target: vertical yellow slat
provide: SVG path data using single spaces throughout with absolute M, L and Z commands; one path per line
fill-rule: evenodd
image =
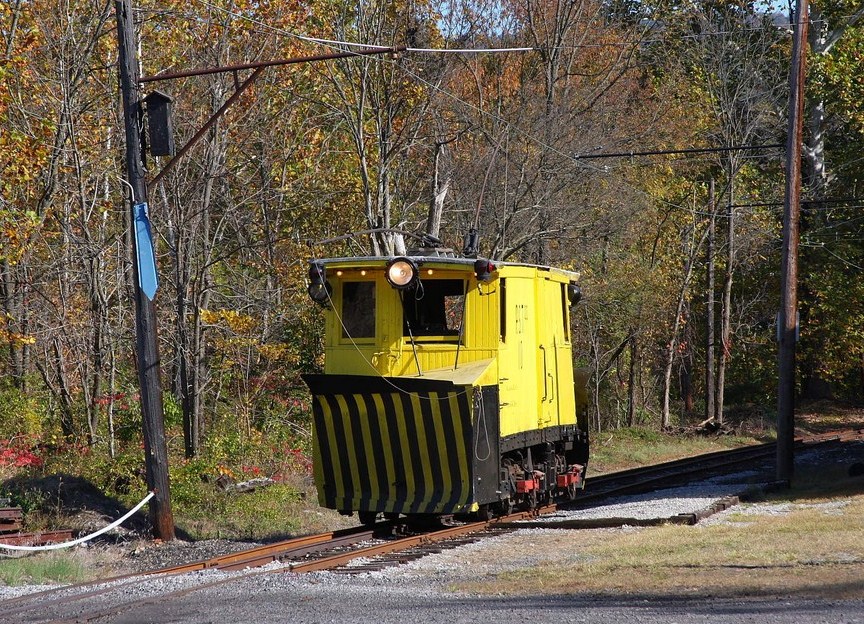
M 397 395 L 393 399 L 395 410 L 395 420 L 398 431 L 403 460 L 403 468 L 405 476 L 407 493 L 414 492 L 416 487 L 416 480 L 414 474 L 415 467 L 412 465 L 411 458 L 410 447 L 408 441 L 408 435 L 406 421 L 407 416 L 404 412 L 402 401 Z
M 446 400 L 448 395 L 443 396 L 438 393 L 430 393 L 433 421 L 436 439 L 436 446 L 438 453 L 437 459 L 442 472 L 442 481 L 445 492 L 453 490 L 454 484 L 454 480 L 450 470 L 449 458 L 447 456 L 447 446 L 442 421 L 443 417 L 441 411 L 441 401 Z M 449 418 L 458 418 L 458 414 L 454 414 Z
M 462 425 L 463 420 L 461 416 L 459 408 L 458 397 L 456 393 L 449 393 L 449 400 L 455 437 L 457 442 L 456 447 L 458 460 L 458 464 L 462 473 L 458 477 L 466 480 L 469 478 L 470 472 L 467 453 L 462 442 L 465 437 Z M 466 504 L 472 488 L 470 482 L 464 490 L 462 498 L 457 503 L 461 505 Z M 468 404 L 470 409 L 471 401 L 469 396 Z M 468 391 L 466 386 L 466 392 Z
M 324 421 L 327 425 L 327 432 L 326 432 L 330 450 L 330 458 L 332 462 L 335 481 L 334 485 L 336 500 L 345 499 L 345 485 L 341 477 L 342 473 L 339 447 L 337 444 L 333 422 L 334 416 L 330 408 L 328 401 L 323 397 L 318 397 L 322 408 Z
M 421 509 L 425 508 L 431 499 L 433 492 L 432 468 L 429 453 L 430 448 L 427 438 L 423 419 L 422 408 L 420 404 L 420 398 L 417 393 L 411 393 L 411 399 L 413 416 L 417 433 L 417 440 L 420 452 L 421 467 L 425 492 L 421 505 Z M 423 401 L 427 400 L 424 396 Z

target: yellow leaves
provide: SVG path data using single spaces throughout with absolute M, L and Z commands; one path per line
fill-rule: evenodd
M 13 264 L 17 263 L 26 251 L 29 239 L 39 226 L 40 222 L 37 215 L 32 211 L 0 210 L 0 257 Z
M 211 325 L 222 325 L 236 334 L 247 334 L 256 329 L 258 322 L 254 317 L 248 315 L 244 315 L 236 311 L 227 309 L 211 310 L 202 309 L 200 312 L 202 321 L 206 324 Z
M 14 320 L 10 315 L 6 314 L 4 315 L 0 315 L 0 341 L 14 344 L 18 346 L 31 345 L 36 343 L 36 339 L 34 336 L 22 334 L 14 331 L 9 328 L 9 323 Z
M 208 310 L 202 309 L 200 312 L 202 320 L 205 324 L 223 329 L 223 335 L 213 338 L 212 342 L 222 356 L 221 367 L 225 369 L 240 366 L 251 357 L 255 359 L 260 358 L 269 362 L 295 365 L 298 359 L 295 348 L 286 343 L 263 343 L 260 337 L 253 334 L 259 329 L 259 319 L 228 309 Z
M 298 359 L 293 347 L 285 343 L 274 343 L 272 344 L 261 344 L 257 346 L 258 353 L 265 359 L 272 361 L 285 361 L 294 362 Z

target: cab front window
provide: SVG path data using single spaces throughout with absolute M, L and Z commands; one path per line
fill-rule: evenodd
M 449 337 L 458 338 L 464 317 L 465 287 L 465 280 L 424 280 L 413 290 L 404 294 L 403 303 L 403 335 L 418 337 Z

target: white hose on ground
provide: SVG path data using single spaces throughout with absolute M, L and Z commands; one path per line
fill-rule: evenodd
M 71 547 L 88 541 L 100 535 L 117 527 L 139 510 L 154 496 L 154 492 L 149 492 L 146 497 L 127 513 L 117 520 L 93 533 L 68 542 L 38 546 L 21 546 L 9 545 L 0 543 L 0 548 L 8 550 L 19 551 L 43 551 L 59 549 Z

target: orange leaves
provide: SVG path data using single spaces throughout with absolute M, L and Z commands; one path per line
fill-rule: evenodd
M 200 310 L 201 318 L 205 324 L 217 327 L 222 330 L 221 335 L 212 338 L 212 342 L 223 357 L 223 366 L 230 367 L 247 359 L 250 355 L 255 354 L 270 362 L 295 363 L 298 359 L 291 346 L 285 343 L 264 343 L 256 333 L 260 325 L 259 318 L 228 309 Z

